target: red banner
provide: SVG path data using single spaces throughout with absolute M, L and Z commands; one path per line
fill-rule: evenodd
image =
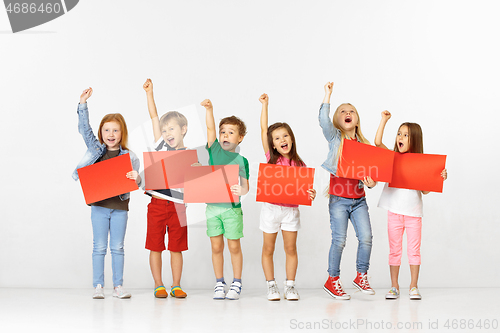
M 311 206 L 312 202 L 307 191 L 313 188 L 315 168 L 313 168 L 267 164 L 261 163 L 259 167 L 259 171 L 257 187 L 257 194 L 256 201 L 273 203 L 278 204 L 289 204 L 306 205 Z
M 78 169 L 79 176 L 86 203 L 88 204 L 93 203 L 122 194 L 139 189 L 135 181 L 126 177 L 127 173 L 133 170 L 129 154 L 128 153 L 101 162 Z

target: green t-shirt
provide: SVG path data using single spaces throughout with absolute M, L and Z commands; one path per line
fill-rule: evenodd
M 213 144 L 209 148 L 207 142 L 206 148 L 209 153 L 209 165 L 228 165 L 232 164 L 239 165 L 239 176 L 248 180 L 249 178 L 249 167 L 248 160 L 244 157 L 238 153 L 225 151 L 220 145 L 219 141 L 216 139 Z M 208 205 L 211 205 L 224 208 L 240 208 L 242 203 L 238 202 L 239 203 L 208 203 Z

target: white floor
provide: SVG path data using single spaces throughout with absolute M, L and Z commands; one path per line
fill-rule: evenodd
M 12 289 L 0 288 L 0 332 L 186 332 L 283 332 L 338 331 L 378 332 L 391 331 L 469 332 L 500 332 L 500 288 L 439 289 L 422 289 L 423 300 L 411 302 L 405 293 L 396 301 L 384 300 L 385 290 L 376 290 L 376 296 L 363 295 L 351 289 L 346 289 L 352 296 L 350 301 L 335 301 L 321 289 L 300 289 L 301 300 L 297 302 L 284 301 L 268 302 L 265 296 L 265 290 L 244 290 L 239 301 L 216 301 L 211 299 L 211 290 L 188 290 L 188 299 L 155 299 L 151 290 L 140 289 L 130 290 L 134 296 L 126 301 L 111 297 L 111 289 L 106 290 L 106 300 L 92 300 L 92 289 Z

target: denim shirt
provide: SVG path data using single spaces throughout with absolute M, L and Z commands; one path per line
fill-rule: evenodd
M 328 142 L 328 146 L 329 150 L 327 158 L 321 166 L 331 174 L 336 175 L 338 163 L 337 153 L 340 145 L 342 141 L 342 136 L 340 130 L 334 127 L 333 123 L 329 116 L 330 112 L 330 103 L 322 103 L 319 112 L 319 123 L 322 130 L 323 134 Z M 365 185 L 360 180 L 359 185 L 360 189 Z
M 87 102 L 83 104 L 78 104 L 77 115 L 78 113 L 78 131 L 83 137 L 84 141 L 88 148 L 85 154 L 73 172 L 72 177 L 75 181 L 79 179 L 77 169 L 93 164 L 107 152 L 106 144 L 101 144 L 94 134 L 89 122 L 89 114 L 87 106 Z M 119 148 L 120 152 L 119 155 L 129 153 L 133 169 L 139 173 L 140 162 L 136 155 L 131 151 L 125 150 L 120 146 Z M 130 197 L 130 193 L 126 193 L 119 196 L 122 201 L 126 200 Z

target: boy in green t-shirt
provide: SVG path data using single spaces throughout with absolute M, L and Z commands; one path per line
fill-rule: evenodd
M 207 204 L 206 212 L 207 222 L 207 235 L 211 238 L 212 260 L 217 282 L 216 283 L 213 298 L 238 300 L 241 290 L 241 279 L 243 259 L 241 250 L 240 239 L 243 235 L 243 219 L 241 207 L 241 203 L 236 204 L 228 203 Z M 239 165 L 240 182 L 231 186 L 231 193 L 239 196 L 247 194 L 249 190 L 249 166 L 246 158 L 235 152 L 236 148 L 242 141 L 246 133 L 246 126 L 242 120 L 234 116 L 223 118 L 219 125 L 219 141 L 217 139 L 212 102 L 207 99 L 200 104 L 206 108 L 207 142 L 206 148 L 210 156 L 210 165 L 220 165 L 235 164 Z M 224 260 L 223 255 L 224 243 L 223 234 L 227 240 L 227 245 L 230 252 L 234 278 L 227 295 L 225 288 L 226 284 L 223 275 L 223 266 Z

